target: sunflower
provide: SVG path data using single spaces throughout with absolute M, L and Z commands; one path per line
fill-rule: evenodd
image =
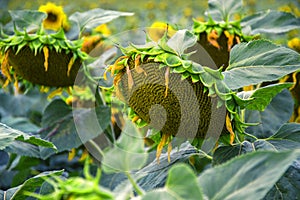
M 69 28 L 69 24 L 68 24 L 66 15 L 63 10 L 63 8 L 62 6 L 58 6 L 52 3 L 49 2 L 45 5 L 43 5 L 39 7 L 39 11 L 47 13 L 47 17 L 43 22 L 43 24 L 44 28 L 49 29 L 56 31 L 60 29 L 62 27 L 66 30 L 70 29 Z
M 159 21 L 155 21 L 148 29 L 147 32 L 150 38 L 154 41 L 158 41 L 164 34 L 167 29 L 168 29 L 168 37 L 170 37 L 175 34 L 176 30 L 171 26 L 168 24 L 164 22 Z
M 111 35 L 111 31 L 110 30 L 106 24 L 102 24 L 98 26 L 95 28 L 95 31 L 104 35 L 104 36 L 108 36 Z

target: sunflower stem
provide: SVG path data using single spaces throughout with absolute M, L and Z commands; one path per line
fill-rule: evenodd
M 129 180 L 135 190 L 137 194 L 141 196 L 144 195 L 144 191 L 143 190 L 135 181 L 129 172 L 125 172 L 125 174 Z

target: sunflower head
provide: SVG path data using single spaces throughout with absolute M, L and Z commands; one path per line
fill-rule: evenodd
M 47 18 L 43 21 L 43 24 L 44 28 L 56 31 L 60 29 L 62 27 L 66 30 L 70 29 L 69 28 L 69 25 L 67 21 L 67 17 L 63 10 L 63 8 L 62 6 L 58 6 L 52 3 L 49 2 L 45 5 L 43 5 L 39 7 L 39 11 L 44 12 L 47 14 Z

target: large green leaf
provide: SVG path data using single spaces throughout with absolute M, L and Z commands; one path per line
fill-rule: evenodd
M 47 14 L 46 13 L 33 10 L 16 10 L 12 11 L 9 11 L 9 12 L 16 27 L 19 31 L 23 31 L 24 29 L 24 28 L 29 32 L 38 30 L 41 26 L 42 22 L 47 16 Z
M 231 146 L 221 146 L 217 148 L 214 152 L 213 156 L 213 160 L 212 164 L 214 165 L 218 165 L 223 163 L 237 156 L 254 151 L 254 147 L 253 144 L 248 141 L 245 141 L 240 144 L 236 144 Z
M 259 88 L 255 90 L 251 91 L 246 91 L 240 92 L 237 94 L 240 98 L 245 99 L 251 99 L 243 106 L 241 106 L 242 109 L 245 108 L 249 110 L 254 110 L 263 111 L 265 108 L 278 93 L 280 93 L 283 89 L 291 87 L 294 83 L 282 83 L 278 84 L 274 84 Z
M 199 176 L 198 180 L 203 191 L 207 198 L 216 200 L 237 199 L 249 200 L 256 199 L 262 199 L 297 157 L 300 156 L 300 151 L 293 150 L 295 151 L 275 152 L 271 152 L 263 151 L 246 154 L 233 159 L 226 163 L 210 169 L 206 170 L 203 174 Z
M 273 148 L 279 151 L 290 149 L 300 149 L 300 124 L 296 123 L 287 123 L 280 127 L 280 129 L 273 135 L 265 140 L 263 141 L 268 144 Z
M 249 30 L 250 28 L 250 34 L 268 33 L 273 34 L 278 34 L 287 32 L 294 29 L 299 29 L 300 27 L 300 18 L 296 18 L 293 14 L 287 12 L 283 12 L 271 10 L 266 10 L 268 11 L 262 11 L 253 15 L 251 15 L 242 19 L 241 24 L 242 27 Z
M 238 45 L 235 45 L 231 51 L 229 65 L 225 72 L 223 72 L 224 76 L 224 80 L 227 85 L 230 89 L 236 89 L 253 84 L 258 84 L 263 82 L 272 81 L 276 80 L 288 74 L 300 69 L 300 55 L 296 52 L 288 48 L 281 46 L 276 45 L 266 40 L 257 40 L 247 43 L 242 43 Z
M 144 166 L 147 160 L 148 155 L 144 148 L 144 142 L 143 137 L 131 121 L 127 121 L 120 137 L 111 149 L 104 153 L 103 158 L 102 164 L 103 169 L 106 173 L 121 172 L 127 172 L 140 169 Z
M 57 148 L 58 152 L 69 150 L 78 147 L 84 143 L 102 134 L 110 122 L 110 108 L 106 106 L 98 106 L 95 108 L 80 108 L 72 110 L 63 100 L 58 99 L 51 102 L 47 107 L 44 112 L 42 120 L 42 124 L 43 128 L 40 132 L 43 138 L 47 139 L 55 144 Z M 46 158 L 55 153 L 55 152 L 44 148 L 40 150 L 42 155 Z
M 0 150 L 3 150 L 20 155 L 35 157 L 40 157 L 40 153 L 38 147 L 39 146 L 47 148 L 56 149 L 56 147 L 50 142 L 33 135 L 26 133 L 20 131 L 7 126 L 7 125 L 0 123 Z
M 6 116 L 8 117 L 3 117 L 1 120 L 2 123 L 7 125 L 11 127 L 24 132 L 28 132 L 32 133 L 37 132 L 40 128 L 31 122 L 30 119 L 29 119 L 25 117 L 18 117 Z
M 132 16 L 133 14 L 134 13 L 124 12 L 114 11 L 110 10 L 106 10 L 98 8 L 83 12 L 76 12 L 72 14 L 68 19 L 78 24 L 80 28 L 81 31 L 85 29 L 92 29 L 100 25 L 108 22 L 112 20 L 121 16 Z
M 6 200 L 24 200 L 28 198 L 28 196 L 24 195 L 24 192 L 33 192 L 40 187 L 45 182 L 45 178 L 52 177 L 50 176 L 57 175 L 57 176 L 63 174 L 63 170 L 58 170 L 60 171 L 52 171 L 44 172 L 34 177 L 30 178 L 27 180 L 21 185 L 17 187 L 13 188 L 10 189 L 6 191 L 2 191 L 3 195 L 3 196 L 7 197 L 2 199 Z
M 294 101 L 291 94 L 288 89 L 283 91 L 273 98 L 273 99 L 264 111 L 252 110 L 245 110 L 245 123 L 259 123 L 259 125 L 254 126 L 250 126 L 246 128 L 246 132 L 247 132 L 259 138 L 267 138 L 274 134 L 281 126 L 289 120 L 293 112 L 294 108 Z
M 158 199 L 174 200 L 173 199 L 179 200 L 183 200 L 187 199 L 192 200 L 201 200 L 203 199 L 203 195 L 197 181 L 197 178 L 192 169 L 185 164 L 181 163 L 172 167 L 169 171 L 168 176 L 165 187 L 157 190 L 154 190 L 148 193 L 144 196 L 141 198 L 144 200 L 150 200 L 155 198 Z
M 292 166 L 289 167 L 289 168 L 276 184 L 268 193 L 265 197 L 264 200 L 284 199 L 300 199 L 300 195 L 299 190 L 300 192 L 300 186 L 299 182 L 300 178 L 300 163 L 299 161 L 295 161 Z
M 208 16 L 209 16 L 215 21 L 222 21 L 227 22 L 233 20 L 234 14 L 239 13 L 241 11 L 243 4 L 242 0 L 209 0 L 208 3 L 208 10 L 206 11 Z
M 180 30 L 178 31 L 168 40 L 167 45 L 171 48 L 176 52 L 178 56 L 182 56 L 182 55 L 186 49 L 192 46 L 197 42 L 197 38 L 194 34 L 189 31 L 185 29 L 184 30 Z

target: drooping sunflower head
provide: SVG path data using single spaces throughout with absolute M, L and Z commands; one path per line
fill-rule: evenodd
M 127 47 L 120 47 L 124 55 L 118 58 L 115 63 L 107 68 L 111 75 L 115 75 L 114 80 L 114 87 L 118 98 L 130 107 L 129 117 L 139 125 L 147 124 L 154 129 L 159 131 L 161 135 L 159 139 L 155 136 L 149 136 L 157 146 L 157 152 L 156 156 L 158 161 L 163 148 L 167 143 L 169 156 L 171 149 L 171 142 L 173 137 L 180 137 L 193 139 L 193 144 L 200 145 L 208 130 L 213 115 L 212 104 L 220 99 L 226 99 L 231 93 L 229 89 L 222 82 L 223 77 L 220 70 L 214 70 L 208 67 L 204 67 L 189 59 L 190 53 L 186 51 L 189 47 L 193 47 L 197 41 L 197 37 L 187 30 L 178 30 L 169 40 L 167 31 L 162 38 L 157 42 L 151 41 L 143 45 L 137 45 L 131 44 Z M 104 79 L 106 79 L 106 73 L 104 73 Z M 223 103 L 221 100 L 217 103 Z
M 63 10 L 63 8 L 62 6 L 58 6 L 50 2 L 49 2 L 45 5 L 43 5 L 39 7 L 39 11 L 44 12 L 47 14 L 47 18 L 43 21 L 43 25 L 45 29 L 48 29 L 56 31 L 60 29 L 62 27 L 66 30 L 70 29 L 69 28 L 69 25 L 67 19 L 67 17 Z

